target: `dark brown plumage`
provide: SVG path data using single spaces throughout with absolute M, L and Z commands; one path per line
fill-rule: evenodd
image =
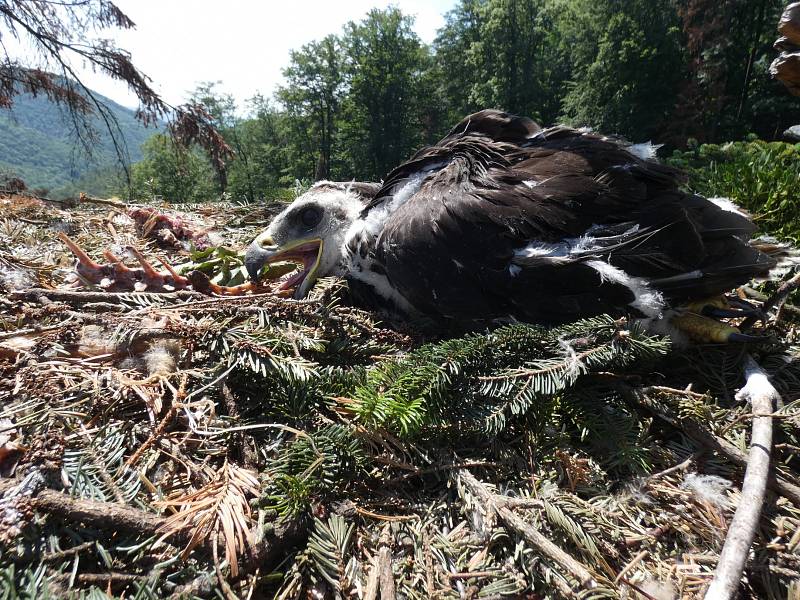
M 435 323 L 472 327 L 497 319 L 556 323 L 603 313 L 656 317 L 671 306 L 724 292 L 752 278 L 765 275 L 775 261 L 747 243 L 755 228 L 748 218 L 726 200 L 711 201 L 683 190 L 684 175 L 645 156 L 650 145 L 632 146 L 623 141 L 563 126 L 542 129 L 529 119 L 487 109 L 463 119 L 440 143 L 423 149 L 389 174 L 378 192 L 366 187 L 358 191 L 369 199 L 358 216 L 345 221 L 341 237 L 328 230 L 287 230 L 292 213 L 316 203 L 323 212 L 332 204 L 353 202 L 353 193 L 336 200 L 320 184 L 275 220 L 268 231 L 269 251 L 258 241 L 247 255 L 253 268 L 279 255 L 286 241 L 321 239 L 339 249 L 340 257 L 333 267 L 308 273 L 316 277 L 335 272 L 347 276 L 360 303 L 405 315 L 430 319 Z

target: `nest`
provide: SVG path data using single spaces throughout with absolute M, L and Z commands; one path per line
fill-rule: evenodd
M 242 274 L 240 253 L 278 208 L 226 205 L 137 207 L 138 221 L 123 204 L 86 198 L 73 208 L 19 194 L 0 199 L 0 533 L 0 585 L 10 597 L 92 593 L 117 597 L 438 598 L 702 598 L 712 579 L 740 496 L 754 407 L 735 399 L 744 382 L 743 365 L 753 355 L 781 397 L 769 418 L 774 428 L 771 477 L 756 533 L 737 587 L 743 598 L 781 598 L 797 593 L 800 576 L 800 490 L 797 483 L 800 377 L 794 307 L 787 303 L 754 331 L 772 341 L 757 346 L 721 345 L 679 349 L 625 321 L 601 317 L 554 329 L 519 324 L 455 339 L 431 340 L 350 305 L 344 282 L 324 279 L 305 302 L 266 293 L 233 297 L 207 296 L 188 290 L 153 293 L 68 285 L 74 260 L 56 235 L 64 232 L 97 260 L 109 248 L 115 255 L 132 245 L 151 261 L 164 257 L 176 270 L 200 270 L 219 285 L 237 285 Z M 192 231 L 220 234 L 227 246 L 196 247 Z M 744 287 L 738 293 L 760 303 L 775 290 Z M 147 234 L 168 230 L 163 214 L 175 217 L 181 235 Z

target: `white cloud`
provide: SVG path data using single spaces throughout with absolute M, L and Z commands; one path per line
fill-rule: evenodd
M 281 69 L 288 64 L 290 50 L 331 33 L 339 33 L 346 22 L 360 20 L 372 7 L 398 6 L 405 14 L 416 16 L 415 29 L 424 42 L 430 43 L 444 22 L 443 14 L 454 6 L 456 0 L 407 0 L 392 2 L 381 0 L 350 0 L 341 2 L 317 0 L 271 1 L 227 0 L 223 2 L 212 0 L 117 0 L 116 4 L 138 25 L 135 30 L 105 32 L 121 47 L 131 52 L 134 63 L 153 80 L 155 89 L 170 103 L 181 103 L 200 81 L 223 81 L 220 89 L 233 95 L 240 104 L 257 92 L 270 95 L 282 80 Z M 89 87 L 125 105 L 135 106 L 135 99 L 123 85 L 111 81 L 101 74 L 84 71 L 83 78 Z

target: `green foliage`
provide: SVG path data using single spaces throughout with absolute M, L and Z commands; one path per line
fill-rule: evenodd
M 372 9 L 360 23 L 351 22 L 346 26 L 342 42 L 347 51 L 349 92 L 344 101 L 341 128 L 342 157 L 348 177 L 375 181 L 380 179 L 409 156 L 421 142 L 421 116 L 418 106 L 424 91 L 417 88 L 421 74 L 426 64 L 427 52 L 412 29 L 413 20 L 394 7 L 384 10 Z
M 63 469 L 66 477 L 70 483 L 70 493 L 74 496 L 93 500 L 115 502 L 124 502 L 132 500 L 138 493 L 141 483 L 137 473 L 124 465 L 124 455 L 129 441 L 122 432 L 110 430 L 103 432 L 103 436 L 97 439 L 97 444 L 84 445 L 65 451 Z
M 93 150 L 91 158 L 83 155 L 76 145 L 75 131 L 68 114 L 45 98 L 23 94 L 16 97 L 12 110 L 0 110 L 0 169 L 6 170 L 22 178 L 30 188 L 44 188 L 56 197 L 73 193 L 76 185 L 81 184 L 81 190 L 93 194 L 105 194 L 109 189 L 104 175 L 94 174 L 116 171 L 117 156 L 103 123 L 98 120 L 91 125 L 101 134 L 92 145 Z M 131 162 L 142 158 L 141 146 L 156 130 L 143 127 L 136 119 L 134 111 L 119 105 L 97 93 L 98 98 L 108 106 L 116 119 Z
M 447 20 L 435 42 L 436 60 L 440 68 L 449 120 L 454 123 L 470 112 L 488 107 L 495 107 L 530 116 L 545 123 L 553 123 L 557 118 L 568 75 L 568 54 L 560 45 L 559 16 L 562 9 L 556 2 L 541 0 L 510 1 L 506 0 L 491 0 L 484 2 L 465 0 L 447 14 Z
M 608 317 L 599 317 L 552 329 L 520 324 L 503 327 L 487 334 L 476 334 L 424 346 L 395 361 L 388 361 L 369 371 L 365 381 L 353 392 L 359 419 L 372 429 L 383 428 L 404 436 L 418 432 L 421 427 L 447 420 L 469 429 L 477 426 L 493 435 L 505 429 L 511 419 L 523 417 L 531 410 L 574 386 L 581 376 L 589 372 L 632 365 L 637 361 L 652 359 L 663 355 L 668 349 L 668 342 L 644 334 L 638 326 L 623 332 L 619 323 Z
M 292 443 L 285 445 L 277 457 L 271 462 L 269 471 L 272 507 L 282 515 L 297 514 L 306 510 L 312 498 L 321 494 L 345 494 L 365 473 L 367 456 L 361 443 L 349 428 L 339 425 L 328 425 L 311 434 L 300 436 Z
M 213 199 L 224 193 L 236 202 L 249 203 L 279 197 L 298 180 L 379 180 L 423 144 L 432 143 L 468 113 L 491 107 L 529 116 L 548 126 L 563 121 L 638 141 L 657 140 L 682 148 L 689 137 L 712 142 L 741 139 L 749 131 L 772 140 L 797 121 L 796 101 L 768 73 L 777 22 L 784 0 L 630 0 L 458 0 L 429 48 L 414 33 L 413 18 L 396 8 L 372 9 L 361 20 L 348 23 L 341 31 L 293 50 L 284 72 L 285 84 L 275 91 L 274 101 L 259 93 L 242 108 L 215 82 L 199 83 L 190 100 L 202 103 L 235 155 L 227 161 L 227 186 L 223 186 L 203 155 L 193 151 L 181 155 L 161 142 L 148 142 L 143 163 L 135 166 L 134 198 L 160 196 L 172 201 Z M 74 155 L 69 121 L 46 99 L 19 98 L 12 119 L 0 113 L 0 169 L 20 175 L 32 188 L 45 188 L 59 196 L 84 191 L 101 196 L 128 189 L 113 166 L 115 153 L 106 139 L 99 140 L 94 164 Z M 133 160 L 142 159 L 139 147 L 150 133 L 136 122 L 131 110 L 111 104 Z
M 332 34 L 317 42 L 312 42 L 291 53 L 289 66 L 283 71 L 288 85 L 278 90 L 277 95 L 286 108 L 289 124 L 295 134 L 290 139 L 299 147 L 294 149 L 294 154 L 307 157 L 308 163 L 301 175 L 317 180 L 330 178 L 333 143 L 339 119 L 339 111 L 344 92 L 344 54 L 341 40 Z
M 338 589 L 346 588 L 347 555 L 355 528 L 353 524 L 348 524 L 342 516 L 332 515 L 326 523 L 319 520 L 315 520 L 314 532 L 310 537 L 307 550 L 313 561 L 316 571 L 331 585 Z
M 625 10 L 620 10 L 617 2 L 607 0 L 582 4 L 565 26 L 565 41 L 582 49 L 576 55 L 569 90 L 563 100 L 563 117 L 574 124 L 590 126 L 600 131 L 620 134 L 637 140 L 650 139 L 662 128 L 674 106 L 681 74 L 679 66 L 682 62 L 681 35 L 673 0 L 638 0 L 625 3 Z
M 132 166 L 132 197 L 137 198 L 164 200 L 174 202 L 198 202 L 213 199 L 220 194 L 214 179 L 214 172 L 207 158 L 196 149 L 186 150 L 179 147 L 167 135 L 157 134 L 145 142 L 142 147 L 144 156 L 142 160 Z M 124 194 L 126 190 L 119 190 Z
M 686 170 L 689 174 L 689 186 L 694 190 L 708 197 L 721 196 L 730 198 L 754 215 L 754 219 L 762 232 L 797 242 L 800 238 L 800 145 L 757 140 L 746 142 L 733 142 L 721 145 L 710 144 L 697 146 L 684 152 L 676 151 L 668 161 L 672 164 Z
M 687 59 L 683 66 L 685 73 L 673 120 L 669 125 L 669 130 L 679 144 L 692 137 L 704 142 L 716 142 L 729 139 L 740 140 L 746 132 L 754 132 L 764 139 L 774 139 L 788 126 L 795 124 L 797 114 L 796 101 L 781 84 L 769 75 L 769 65 L 776 55 L 773 45 L 776 38 L 775 26 L 787 3 L 783 0 L 729 0 L 723 3 L 712 0 L 682 0 L 677 6 L 682 19 Z
M 55 597 L 50 588 L 45 566 L 41 565 L 35 569 L 30 567 L 26 568 L 20 572 L 16 571 L 14 563 L 0 570 L 0 600 L 48 600 Z

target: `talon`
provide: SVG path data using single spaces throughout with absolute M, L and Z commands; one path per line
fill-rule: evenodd
M 734 296 L 728 298 L 728 303 L 732 306 L 741 308 L 745 310 L 759 311 L 758 307 L 752 303 Z
M 166 282 L 165 277 L 154 268 L 147 260 L 139 250 L 132 246 L 128 246 L 127 248 L 134 256 L 141 265 L 143 272 L 141 281 L 145 284 L 145 288 L 163 289 L 164 285 Z
M 773 341 L 771 337 L 765 336 L 760 336 L 740 333 L 738 332 L 734 332 L 729 335 L 727 341 L 734 343 L 768 343 Z
M 702 309 L 701 314 L 708 317 L 717 319 L 726 318 L 741 318 L 752 317 L 758 319 L 763 319 L 763 313 L 759 310 L 755 308 L 751 309 L 744 309 L 740 310 L 734 309 L 721 309 L 707 306 Z
M 165 268 L 169 273 L 174 283 L 176 289 L 182 289 L 188 287 L 190 284 L 190 280 L 186 277 L 180 274 L 164 259 L 158 256 L 157 259 Z
M 75 271 L 80 277 L 93 284 L 99 284 L 105 278 L 110 276 L 112 270 L 107 266 L 101 265 L 90 258 L 86 252 L 63 232 L 59 232 L 58 237 L 76 257 L 78 262 L 75 267 Z

